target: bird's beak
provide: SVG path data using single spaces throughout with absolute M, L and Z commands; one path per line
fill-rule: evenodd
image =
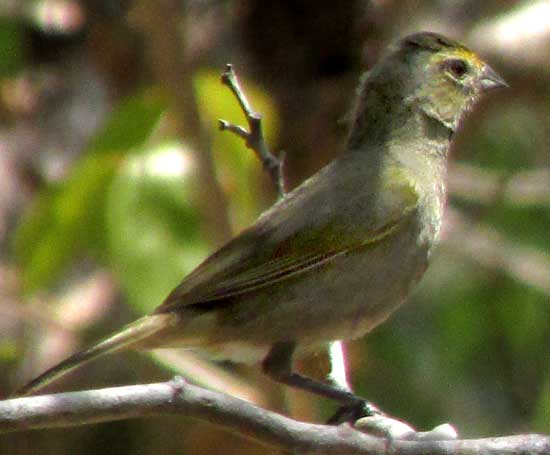
M 481 87 L 484 92 L 489 91 L 494 89 L 510 87 L 509 86 L 502 77 L 497 74 L 489 65 L 485 65 L 485 66 L 481 73 L 480 82 Z

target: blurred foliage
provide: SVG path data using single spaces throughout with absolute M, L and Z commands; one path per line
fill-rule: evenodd
M 15 74 L 21 67 L 23 62 L 21 34 L 18 26 L 11 21 L 0 18 L 0 77 L 4 77 Z
M 224 63 L 232 60 L 254 107 L 264 115 L 264 130 L 273 149 L 287 152 L 286 172 L 292 185 L 310 174 L 337 153 L 346 135 L 337 121 L 348 111 L 361 65 L 371 66 L 388 41 L 406 32 L 426 28 L 450 33 L 480 51 L 513 88 L 490 96 L 468 118 L 455 143 L 453 160 L 476 171 L 450 199 L 450 206 L 463 217 L 463 227 L 454 221 L 419 288 L 397 314 L 367 337 L 348 344 L 352 379 L 357 390 L 388 412 L 424 429 L 450 420 L 464 436 L 480 437 L 511 432 L 550 432 L 550 368 L 547 341 L 550 337 L 550 182 L 528 177 L 531 171 L 550 171 L 548 148 L 550 89 L 545 36 L 529 34 L 536 27 L 510 22 L 517 12 L 549 4 L 543 1 L 514 2 L 494 1 L 316 2 L 315 14 L 303 14 L 307 3 L 283 1 L 266 16 L 265 3 L 248 0 L 225 2 L 180 2 L 170 11 L 186 28 L 160 32 L 180 34 L 182 54 L 170 55 L 169 62 L 184 61 L 178 70 L 189 71 L 205 138 L 177 125 L 182 94 L 170 92 L 166 68 L 151 56 L 151 50 L 172 51 L 151 34 L 136 26 L 136 15 L 153 13 L 135 8 L 141 2 L 94 2 L 40 0 L 0 5 L 0 236 L 2 268 L 16 277 L 1 280 L 0 324 L 2 328 L 0 388 L 10 390 L 40 368 L 71 351 L 158 305 L 175 284 L 213 249 L 203 221 L 213 202 L 205 198 L 201 153 L 211 153 L 215 181 L 227 199 L 227 213 L 213 213 L 213 220 L 228 219 L 236 232 L 249 225 L 274 196 L 271 183 L 262 174 L 255 157 L 234 134 L 216 131 L 218 117 L 241 125 L 245 122 L 237 102 L 218 79 Z M 153 421 L 122 422 L 69 430 L 13 435 L 0 441 L 0 453 L 136 453 L 266 453 L 248 441 L 232 438 L 208 425 L 181 419 L 160 419 Z M 99 270 L 107 270 L 117 286 L 99 320 L 89 317 L 59 352 L 50 345 L 59 325 L 72 326 L 63 301 L 68 293 Z M 167 378 L 167 373 L 123 357 L 94 364 L 90 382 L 113 384 L 135 378 L 143 382 Z M 308 396 L 296 401 L 300 417 L 318 421 L 333 411 L 333 406 Z M 511 198 L 506 189 L 521 173 L 527 174 Z M 96 302 L 84 298 L 80 305 L 83 320 Z M 474 192 L 474 184 L 490 184 L 493 193 Z M 81 388 L 78 376 L 58 388 Z M 105 104 L 89 102 L 98 91 L 105 99 Z M 550 28 L 538 13 L 542 31 Z
M 155 143 L 151 138 L 167 105 L 165 98 L 158 93 L 144 92 L 124 101 L 108 118 L 105 125 L 92 139 L 81 160 L 73 166 L 68 176 L 62 181 L 47 185 L 35 198 L 14 234 L 15 259 L 20 267 L 22 290 L 30 294 L 53 284 L 62 277 L 69 266 L 85 252 L 113 268 L 131 303 L 141 313 L 151 311 L 173 286 L 207 256 L 209 244 L 200 234 L 200 226 L 193 190 L 200 184 L 194 176 L 194 154 L 175 143 Z M 232 194 L 230 212 L 235 224 L 242 227 L 251 222 L 258 212 L 257 200 L 249 189 L 250 173 L 259 166 L 252 153 L 244 149 L 242 141 L 232 134 L 219 132 L 212 137 L 217 175 L 224 189 Z M 211 73 L 197 74 L 195 87 L 206 124 L 215 126 L 218 118 L 245 120 L 231 92 L 221 85 L 219 75 Z M 250 86 L 247 91 L 254 103 L 266 115 L 267 139 L 276 132 L 273 108 L 266 97 Z
M 114 112 L 104 128 L 96 137 L 83 159 L 75 165 L 66 179 L 45 188 L 37 195 L 33 204 L 19 225 L 14 237 L 16 258 L 20 266 L 23 290 L 27 292 L 33 292 L 52 283 L 82 249 L 88 249 L 94 246 L 96 251 L 105 250 L 104 233 L 105 202 L 107 198 L 111 182 L 115 176 L 122 160 L 129 153 L 144 143 L 157 123 L 164 107 L 159 101 L 150 97 L 139 96 L 127 102 Z

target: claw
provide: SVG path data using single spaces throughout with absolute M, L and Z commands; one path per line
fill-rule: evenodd
M 350 404 L 340 407 L 337 411 L 326 423 L 330 425 L 338 425 L 342 423 L 350 423 L 355 424 L 358 420 L 375 416 L 383 416 L 383 413 L 378 408 L 368 401 L 362 399 Z

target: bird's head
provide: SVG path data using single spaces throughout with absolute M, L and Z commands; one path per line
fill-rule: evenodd
M 408 36 L 400 41 L 395 52 L 398 59 L 405 63 L 405 71 L 409 71 L 412 84 L 408 89 L 410 94 L 404 99 L 422 110 L 426 115 L 439 122 L 451 130 L 455 131 L 464 113 L 469 110 L 481 94 L 490 90 L 507 86 L 504 80 L 485 62 L 473 52 L 460 43 L 441 35 L 429 32 L 421 32 Z
M 356 103 L 354 119 L 348 144 L 351 149 L 361 148 L 365 143 L 386 143 L 389 136 L 397 139 L 412 138 L 420 125 L 420 134 L 425 136 L 427 132 L 425 125 L 431 126 L 430 131 L 438 137 L 449 138 L 457 128 L 463 115 L 469 110 L 482 93 L 496 88 L 508 86 L 503 79 L 486 63 L 462 44 L 438 34 L 430 32 L 420 32 L 405 37 L 392 46 L 380 60 L 365 76 L 360 86 Z

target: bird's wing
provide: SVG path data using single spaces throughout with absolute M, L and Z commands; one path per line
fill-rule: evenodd
M 156 312 L 167 312 L 183 306 L 217 301 L 256 290 L 318 268 L 339 256 L 361 247 L 376 243 L 392 235 L 410 216 L 418 204 L 416 189 L 405 178 L 398 184 L 384 189 L 387 196 L 384 201 L 369 202 L 363 205 L 352 193 L 343 198 L 337 195 L 339 188 L 334 187 L 322 192 L 314 192 L 302 189 L 295 193 L 272 208 L 256 223 L 211 256 L 175 288 Z M 366 206 L 373 211 L 371 218 L 358 212 Z M 326 198 L 325 205 L 320 200 L 312 201 L 314 197 Z M 318 213 L 308 213 L 311 207 L 315 207 Z M 383 210 L 374 210 L 380 204 L 384 204 Z M 330 204 L 339 204 L 337 210 Z M 314 226 L 312 219 L 318 220 Z

